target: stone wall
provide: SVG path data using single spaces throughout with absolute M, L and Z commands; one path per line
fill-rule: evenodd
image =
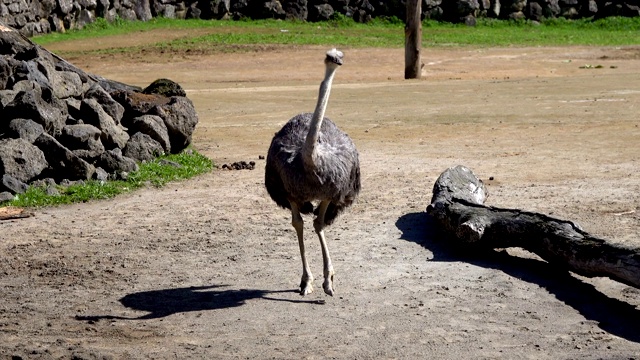
M 0 0 L 0 20 L 27 36 L 54 31 L 62 32 L 68 29 L 79 29 L 101 17 L 111 21 L 117 18 L 146 21 L 154 17 L 161 16 L 169 18 L 236 19 L 246 18 L 257 19 L 273 18 L 280 19 L 295 19 L 307 21 L 320 21 L 330 19 L 336 12 L 364 23 L 372 18 L 384 16 L 405 19 L 405 1 L 399 0 L 232 0 Z M 466 23 L 473 26 L 477 17 L 487 17 L 503 19 L 525 19 L 538 20 L 551 17 L 571 18 L 621 16 L 635 17 L 640 15 L 640 1 L 636 0 L 422 0 L 423 18 Z

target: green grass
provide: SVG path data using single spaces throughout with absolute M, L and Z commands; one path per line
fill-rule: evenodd
M 636 45 L 640 42 L 638 34 L 640 30 L 640 18 L 631 18 L 614 17 L 595 21 L 588 19 L 577 20 L 555 19 L 546 20 L 541 23 L 526 22 L 502 21 L 490 19 L 479 19 L 477 27 L 469 27 L 458 24 L 447 24 L 427 22 L 423 24 L 423 45 L 430 46 L 455 45 L 461 46 L 472 45 L 489 47 L 522 46 L 556 46 L 579 45 L 610 46 Z
M 334 20 L 320 23 L 311 23 L 295 21 L 262 20 L 254 21 L 180 20 L 157 18 L 147 22 L 117 21 L 109 24 L 102 18 L 80 31 L 70 31 L 64 34 L 55 33 L 33 38 L 35 42 L 45 46 L 53 42 L 137 33 L 151 32 L 160 29 L 182 30 L 185 35 L 175 40 L 163 42 L 151 43 L 145 47 L 171 51 L 241 51 L 254 46 L 275 45 L 295 46 L 304 45 L 315 45 L 349 47 L 404 47 L 404 25 L 397 19 L 378 19 L 366 24 L 356 23 L 343 16 L 337 16 Z M 469 27 L 465 25 L 427 21 L 423 22 L 423 47 L 452 46 L 474 46 L 478 47 L 590 45 L 607 46 L 635 45 L 639 44 L 640 18 L 613 17 L 594 21 L 589 19 L 575 20 L 554 19 L 536 23 L 523 21 L 519 22 L 488 19 L 479 19 L 476 27 Z M 104 52 L 140 51 L 139 48 L 100 50 Z M 189 30 L 194 30 L 194 36 L 189 35 Z
M 160 157 L 151 162 L 140 164 L 139 171 L 129 174 L 127 180 L 109 181 L 103 182 L 96 180 L 87 181 L 83 184 L 78 184 L 67 187 L 58 186 L 59 195 L 48 195 L 45 187 L 30 187 L 26 193 L 17 195 L 13 200 L 0 204 L 0 206 L 33 207 L 39 207 L 84 202 L 95 199 L 106 199 L 146 186 L 160 187 L 169 182 L 193 177 L 197 175 L 211 171 L 213 164 L 211 160 L 193 150 L 188 150 L 179 154 Z

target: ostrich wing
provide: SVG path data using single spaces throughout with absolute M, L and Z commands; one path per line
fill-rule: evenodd
M 265 186 L 271 198 L 275 201 L 278 206 L 287 209 L 291 209 L 290 200 L 293 194 L 289 194 L 282 177 L 299 177 L 303 175 L 304 171 L 299 152 L 303 145 L 305 137 L 308 131 L 308 123 L 312 114 L 299 114 L 288 121 L 279 132 L 274 135 L 267 156 L 265 170 Z M 313 205 L 309 202 L 304 202 L 303 204 L 299 204 L 300 212 L 306 214 L 313 212 Z

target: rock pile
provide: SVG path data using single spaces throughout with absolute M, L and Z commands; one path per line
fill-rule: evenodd
M 137 170 L 138 162 L 150 160 L 159 155 L 167 153 L 178 153 L 190 144 L 198 118 L 193 105 L 179 85 L 169 80 L 160 79 L 144 89 L 113 81 L 87 73 L 30 41 L 15 30 L 0 23 L 0 201 L 22 192 L 33 182 L 49 184 L 92 179 L 125 178 L 129 172 Z

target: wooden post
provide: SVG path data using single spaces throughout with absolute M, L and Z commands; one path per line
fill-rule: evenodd
M 421 75 L 421 61 L 420 56 L 422 32 L 421 19 L 421 6 L 422 0 L 407 0 L 406 3 L 405 39 L 405 79 L 420 79 Z

